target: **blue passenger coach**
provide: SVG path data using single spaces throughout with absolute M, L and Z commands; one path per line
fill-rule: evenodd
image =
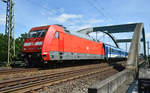
M 119 48 L 106 44 L 104 44 L 105 50 L 105 57 L 107 60 L 110 59 L 126 59 L 128 56 L 128 52 L 125 51 Z

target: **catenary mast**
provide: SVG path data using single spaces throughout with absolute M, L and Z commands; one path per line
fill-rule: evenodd
M 8 53 L 7 62 L 7 66 L 11 66 L 10 65 L 12 61 L 12 59 L 15 55 L 15 41 L 14 26 L 14 0 L 1 0 L 7 4 L 6 15 L 6 20 L 5 33 L 8 37 Z

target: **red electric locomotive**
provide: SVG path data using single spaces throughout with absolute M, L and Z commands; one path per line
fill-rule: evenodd
M 40 65 L 45 62 L 48 63 L 50 63 L 54 61 L 65 60 L 73 60 L 98 59 L 104 59 L 105 55 L 104 47 L 102 42 L 98 42 L 94 41 L 91 39 L 77 35 L 71 33 L 66 30 L 61 26 L 55 25 L 49 25 L 47 26 L 35 27 L 30 30 L 27 37 L 24 42 L 22 50 L 23 55 L 25 62 L 26 62 L 30 65 Z

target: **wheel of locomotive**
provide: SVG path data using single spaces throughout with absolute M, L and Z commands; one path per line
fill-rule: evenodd
M 34 67 L 41 68 L 45 67 L 46 64 L 40 59 L 33 59 L 35 60 L 31 60 L 29 61 L 31 65 L 30 66 Z
M 24 57 L 24 60 L 23 58 L 25 65 L 25 67 L 28 67 L 26 68 L 30 67 L 31 63 L 29 62 L 28 57 Z
M 24 59 L 25 67 L 30 68 L 34 67 L 35 66 L 33 62 L 30 58 L 26 57 L 24 57 Z

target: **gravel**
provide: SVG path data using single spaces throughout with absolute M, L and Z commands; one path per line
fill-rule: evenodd
M 51 86 L 49 86 L 44 90 L 45 89 L 38 90 L 38 93 L 88 93 L 88 89 L 89 87 L 97 82 L 101 81 L 114 74 L 118 72 L 118 70 L 117 72 L 114 68 L 113 70 L 106 72 L 101 73 L 92 75 L 93 76 L 88 76 L 84 77 L 74 80 L 69 81 L 67 82 L 63 82 L 63 83 Z M 105 74 L 108 73 L 110 74 Z

